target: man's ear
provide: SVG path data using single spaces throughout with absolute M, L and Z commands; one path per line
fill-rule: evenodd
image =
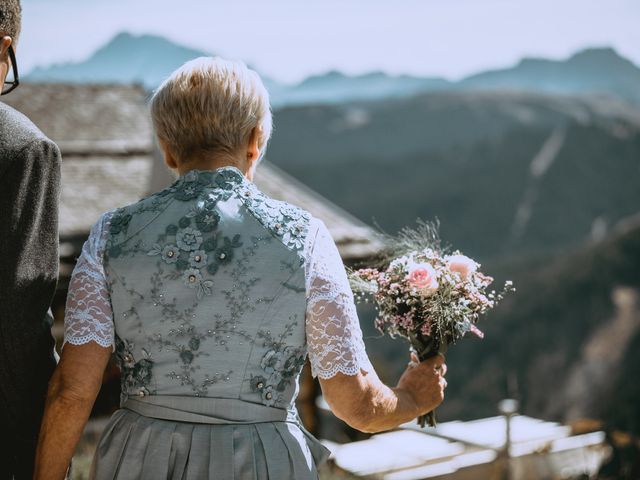
M 9 46 L 13 43 L 13 40 L 11 36 L 3 36 L 0 40 L 0 56 L 4 57 L 7 55 Z

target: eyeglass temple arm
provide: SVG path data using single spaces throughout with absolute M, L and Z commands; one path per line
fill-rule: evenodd
M 18 68 L 14 49 L 12 45 L 9 45 L 8 49 L 14 75 L 14 83 L 17 84 L 19 83 L 19 79 Z

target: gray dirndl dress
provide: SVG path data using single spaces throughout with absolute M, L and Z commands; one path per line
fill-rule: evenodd
M 65 320 L 65 343 L 80 345 L 92 341 L 113 349 L 121 371 L 122 407 L 113 414 L 100 439 L 91 468 L 91 479 L 317 479 L 317 466 L 327 459 L 329 451 L 301 425 L 295 406 L 299 377 L 306 358 L 310 359 L 312 374 L 327 379 L 339 372 L 349 375 L 371 370 L 346 273 L 335 244 L 323 222 L 297 206 L 266 196 L 234 166 L 209 170 L 193 170 L 177 179 L 171 186 L 129 206 L 105 213 L 94 225 L 71 277 Z

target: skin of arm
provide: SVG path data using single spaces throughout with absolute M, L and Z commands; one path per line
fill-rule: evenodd
M 443 355 L 437 355 L 405 370 L 396 387 L 390 388 L 380 380 L 375 371 L 364 374 L 362 370 L 356 375 L 347 375 L 339 373 L 328 379 L 319 379 L 324 398 L 335 415 L 353 428 L 368 433 L 376 433 L 394 428 L 434 409 L 443 401 L 446 384 L 442 374 L 447 373 Z M 436 371 L 437 366 L 442 366 L 440 371 Z
M 64 479 L 72 457 L 101 386 L 104 372 L 113 349 L 102 347 L 93 341 L 80 346 L 66 344 L 62 352 L 60 361 L 49 383 L 46 404 L 37 447 L 34 480 L 59 480 Z

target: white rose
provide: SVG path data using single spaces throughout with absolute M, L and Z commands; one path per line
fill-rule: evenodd
M 476 272 L 478 265 L 475 261 L 468 257 L 464 255 L 459 254 L 457 255 L 446 256 L 445 260 L 450 271 L 458 273 L 463 279 L 468 279 L 472 273 Z

